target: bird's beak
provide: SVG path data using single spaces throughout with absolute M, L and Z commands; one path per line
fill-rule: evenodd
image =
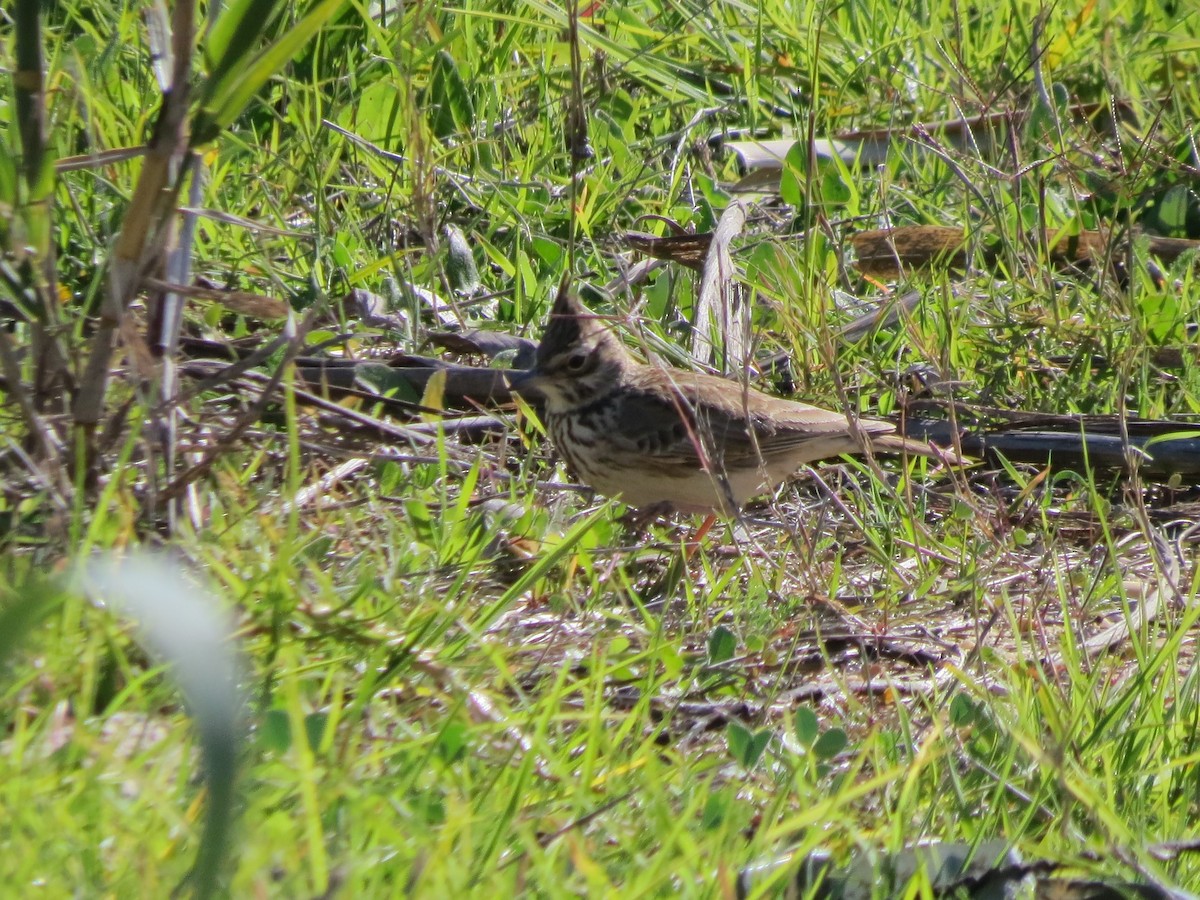
M 510 390 L 526 399 L 536 400 L 544 398 L 545 395 L 541 388 L 541 384 L 543 377 L 537 369 L 533 369 L 512 371 L 507 374 L 507 379 Z

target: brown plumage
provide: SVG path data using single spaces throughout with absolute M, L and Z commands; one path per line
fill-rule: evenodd
M 535 367 L 513 381 L 517 392 L 533 389 L 544 398 L 544 418 L 552 441 L 579 479 L 601 493 L 640 509 L 667 505 L 681 512 L 734 512 L 750 498 L 770 490 L 807 463 L 841 454 L 862 452 L 861 440 L 869 441 L 873 450 L 935 456 L 930 448 L 895 434 L 894 426 L 884 421 L 859 419 L 855 433 L 844 414 L 772 396 L 720 377 L 636 362 L 615 335 L 562 286 L 537 352 Z

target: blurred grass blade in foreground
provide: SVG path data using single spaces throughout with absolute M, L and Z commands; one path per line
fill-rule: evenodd
M 238 687 L 238 658 L 230 638 L 232 627 L 216 598 L 185 575 L 178 564 L 164 558 L 143 553 L 121 557 L 99 557 L 88 562 L 83 569 L 83 587 L 90 597 L 136 622 L 144 645 L 168 665 L 187 702 L 199 734 L 209 798 L 206 825 L 189 881 L 196 897 L 210 896 L 217 888 L 232 824 L 238 748 L 241 736 L 241 700 Z

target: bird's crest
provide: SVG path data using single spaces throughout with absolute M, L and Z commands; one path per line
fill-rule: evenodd
M 543 365 L 555 356 L 567 349 L 582 343 L 584 338 L 594 332 L 602 332 L 606 330 L 598 319 L 569 289 L 570 275 L 564 275 L 552 306 L 548 323 L 537 350 L 537 365 Z

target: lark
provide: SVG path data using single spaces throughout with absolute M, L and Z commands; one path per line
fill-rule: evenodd
M 745 385 L 715 376 L 636 361 L 610 329 L 563 286 L 559 290 L 532 369 L 517 376 L 511 384 L 517 393 L 540 394 L 544 401 L 544 421 L 553 444 L 578 479 L 600 493 L 641 511 L 734 515 L 749 499 L 772 490 L 806 464 L 840 455 L 861 453 L 868 443 L 872 451 L 942 456 L 930 447 L 898 435 L 890 422 L 867 419 L 851 420 L 843 413 L 768 395 Z

